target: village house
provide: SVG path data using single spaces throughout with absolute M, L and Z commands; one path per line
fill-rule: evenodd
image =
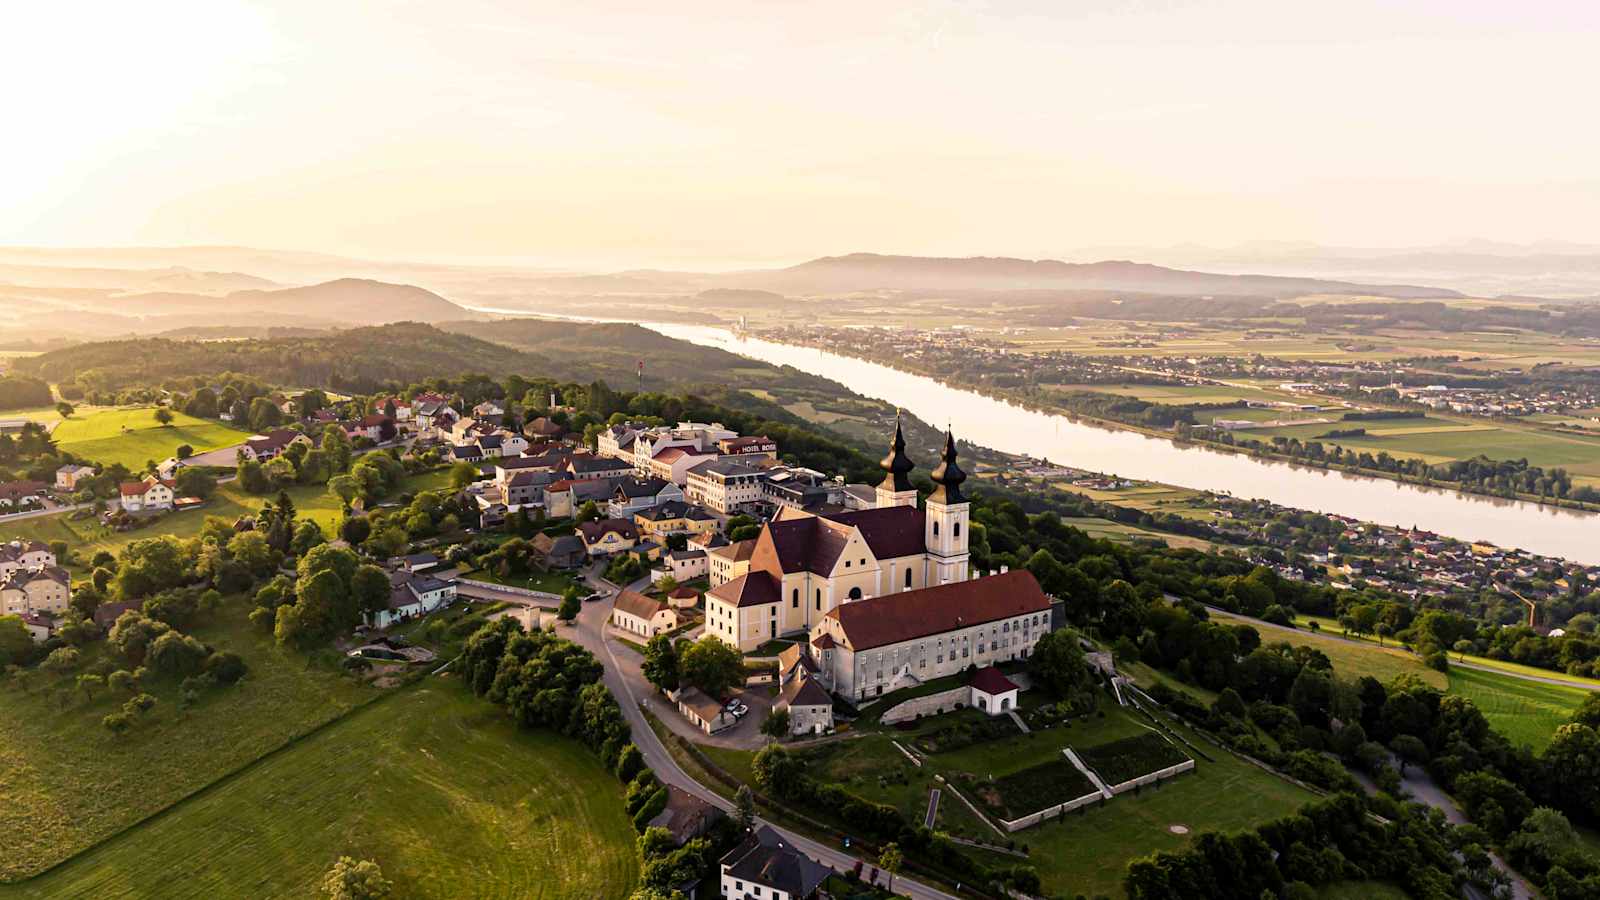
M 456 595 L 456 584 L 452 581 L 442 580 L 430 575 L 410 572 L 399 569 L 389 573 L 391 589 L 386 609 L 368 614 L 368 624 L 375 628 L 382 629 L 429 613 L 453 602 Z
M 18 615 L 29 613 L 59 614 L 67 611 L 71 599 L 70 578 L 65 570 L 54 564 L 13 570 L 0 583 L 0 615 Z
M 246 459 L 264 463 L 277 457 L 287 450 L 289 445 L 299 443 L 309 448 L 314 445 L 312 440 L 304 433 L 291 429 L 276 429 L 261 435 L 254 435 L 246 439 L 239 447 L 239 454 Z
M 616 486 L 611 479 L 581 480 L 562 479 L 543 488 L 543 502 L 548 516 L 552 518 L 565 518 L 573 516 L 585 503 L 594 502 L 603 509 L 608 504 Z
M 119 490 L 121 507 L 124 512 L 133 513 L 164 511 L 172 511 L 176 500 L 173 482 L 159 479 L 148 475 L 143 481 L 120 483 Z
M 49 640 L 57 630 L 59 620 L 55 617 L 40 613 L 32 612 L 26 612 L 19 615 L 25 629 L 34 643 L 43 643 Z
M 720 896 L 726 900 L 815 900 L 819 895 L 821 887 L 833 871 L 790 846 L 784 837 L 767 825 L 760 825 L 747 835 L 741 843 L 720 859 Z
M 668 603 L 625 588 L 617 595 L 613 609 L 612 623 L 617 629 L 647 638 L 673 630 L 678 624 L 677 613 Z
M 379 443 L 393 438 L 396 433 L 395 422 L 383 413 L 372 413 L 343 425 L 347 437 L 352 440 L 363 438 L 374 443 Z
M 505 414 L 505 408 L 493 400 L 486 400 L 475 405 L 471 411 L 473 417 L 479 419 L 501 419 Z
M 57 557 L 47 544 L 36 540 L 14 540 L 0 544 L 0 581 L 20 569 L 30 569 L 57 565 Z
M 632 549 L 638 541 L 637 529 L 631 521 L 626 519 L 610 518 L 578 524 L 578 535 L 584 543 L 586 551 L 590 556 L 610 555 Z
M 714 734 L 738 723 L 736 717 L 726 710 L 721 702 L 706 695 L 696 688 L 688 687 L 680 690 L 674 699 L 681 714 L 693 724 L 708 734 Z
M 667 787 L 667 802 L 661 812 L 646 824 L 647 828 L 664 828 L 670 834 L 675 845 L 681 846 L 693 839 L 707 834 L 713 825 L 725 817 L 725 813 L 714 805 L 670 783 Z
M 750 562 L 757 544 L 757 539 L 747 539 L 707 550 L 709 585 L 714 588 L 746 575 L 750 568 Z
M 515 472 L 502 482 L 498 482 L 500 500 L 509 506 L 516 507 L 533 504 L 547 507 L 545 494 L 547 489 L 558 479 L 553 471 L 529 469 Z
M 662 542 L 668 534 L 708 534 L 717 530 L 717 520 L 709 513 L 700 507 L 691 505 L 680 500 L 671 500 L 635 513 L 633 518 L 641 533 Z
M 47 488 L 44 483 L 31 480 L 0 482 L 0 509 L 11 509 L 37 506 L 43 503 Z
M 58 490 L 69 491 L 74 491 L 78 490 L 80 482 L 92 477 L 98 472 L 93 466 L 74 464 L 68 464 L 57 469 L 55 475 L 55 486 Z
M 922 510 L 917 507 L 918 492 L 908 478 L 913 465 L 904 455 L 904 439 L 898 427 L 890 455 L 882 463 L 888 474 L 877 490 L 878 505 L 874 509 L 817 514 L 786 508 L 763 526 L 745 574 L 715 585 L 707 593 L 707 632 L 744 652 L 779 635 L 805 633 L 841 604 L 966 580 L 969 576 L 968 529 L 969 504 L 959 490 L 966 477 L 957 464 L 953 438 L 948 438 L 941 465 L 931 474 L 936 487 Z
M 738 460 L 721 459 L 700 462 L 685 471 L 685 493 L 689 500 L 724 515 L 733 515 L 752 508 L 762 500 L 762 492 L 759 470 Z
M 833 729 L 833 699 L 826 689 L 819 684 L 815 677 L 802 672 L 782 688 L 774 705 L 776 710 L 787 710 L 790 716 L 789 731 L 790 735 L 823 734 Z
M 561 439 L 567 432 L 566 428 L 547 417 L 540 416 L 530 420 L 524 424 L 523 433 L 531 439 L 543 441 L 553 441 Z
M 681 485 L 685 484 L 687 471 L 697 465 L 717 459 L 717 453 L 713 451 L 702 451 L 691 447 L 673 446 L 658 450 L 651 459 L 647 468 L 649 475 Z
M 698 550 L 667 551 L 664 556 L 668 575 L 681 582 L 691 580 L 706 575 L 708 571 L 708 561 L 706 551 Z
M 617 480 L 633 475 L 633 467 L 622 461 L 613 458 L 584 454 L 569 456 L 561 468 L 562 473 L 566 478 L 579 481 L 586 480 Z
M 393 416 L 396 421 L 401 423 L 410 422 L 413 417 L 413 410 L 412 401 L 394 396 L 375 399 L 373 405 L 374 409 L 387 414 L 392 403 L 393 407 Z
M 762 501 L 776 507 L 808 512 L 816 512 L 832 508 L 843 508 L 844 495 L 843 484 L 829 478 L 821 472 L 805 468 L 779 465 L 764 470 L 761 476 Z M 875 489 L 874 493 L 875 507 L 877 494 Z
M 580 567 L 588 556 L 586 547 L 582 539 L 575 535 L 552 536 L 541 533 L 533 537 L 532 544 L 542 563 L 546 569 L 574 569 Z
M 608 515 L 617 518 L 631 517 L 637 512 L 648 509 L 669 501 L 680 501 L 684 499 L 682 489 L 673 482 L 657 478 L 639 478 L 630 476 L 617 481 L 608 506 Z

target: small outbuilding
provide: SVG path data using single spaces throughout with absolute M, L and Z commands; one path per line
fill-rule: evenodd
M 1016 709 L 1019 687 L 1002 673 L 999 669 L 991 665 L 977 671 L 969 685 L 971 706 L 991 716 L 997 716 Z

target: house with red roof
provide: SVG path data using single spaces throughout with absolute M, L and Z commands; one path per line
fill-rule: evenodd
M 120 483 L 119 488 L 121 507 L 125 512 L 133 513 L 172 510 L 175 504 L 174 482 L 148 476 L 142 481 Z

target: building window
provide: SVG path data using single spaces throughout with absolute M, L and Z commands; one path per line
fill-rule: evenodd
M 939 524 L 936 519 L 932 521 L 932 533 L 935 537 L 939 535 Z
M 847 560 L 846 560 L 844 565 L 847 569 L 851 567 L 851 561 Z
M 961 534 L 961 523 L 958 521 L 953 524 L 953 537 L 959 538 Z
M 1002 631 L 1009 633 L 1010 629 L 1010 624 L 1008 621 L 1007 623 L 1003 623 L 1002 627 Z
M 904 579 L 904 586 L 908 589 L 912 587 L 912 579 L 913 577 L 911 568 L 908 567 L 905 572 Z
M 792 608 L 798 608 L 798 604 L 799 592 L 797 587 L 792 590 Z
M 822 609 L 822 588 L 817 588 L 817 610 L 820 612 Z

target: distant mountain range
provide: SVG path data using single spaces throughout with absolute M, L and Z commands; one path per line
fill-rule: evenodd
M 1454 291 L 1417 285 L 1371 284 L 1282 276 L 1196 272 L 1122 260 L 1085 263 L 995 257 L 939 258 L 854 253 L 846 256 L 821 258 L 784 269 L 736 273 L 721 277 L 735 286 L 785 293 L 841 293 L 884 290 L 916 291 L 1029 290 L 1102 290 L 1157 294 L 1203 294 L 1284 297 L 1316 293 L 1380 295 L 1397 298 L 1450 298 L 1462 296 Z

